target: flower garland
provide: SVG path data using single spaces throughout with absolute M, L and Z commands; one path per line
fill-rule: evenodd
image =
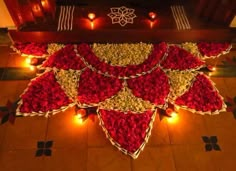
M 192 112 L 197 112 L 201 114 L 219 114 L 219 112 L 227 110 L 226 109 L 226 105 L 224 104 L 223 97 L 220 96 L 216 88 L 214 87 L 212 82 L 206 76 L 202 74 L 198 74 L 195 80 L 192 85 L 186 93 L 179 97 L 175 100 L 175 104 L 180 106 L 185 109 L 189 110 Z
M 122 89 L 122 90 L 117 93 L 117 95 L 116 95 L 111 98 L 107 99 L 103 102 L 99 103 L 99 109 L 111 110 L 124 112 L 128 112 L 130 111 L 138 113 L 142 113 L 148 110 L 153 109 L 156 107 L 148 101 L 146 101 L 140 98 L 138 98 L 133 95 L 131 90 L 125 85 Z
M 156 111 L 152 111 L 150 110 L 143 113 L 137 115 L 137 114 L 130 112 L 128 114 L 124 114 L 123 112 L 112 111 L 100 110 L 98 112 L 98 117 L 100 121 L 100 125 L 101 125 L 107 137 L 113 145 L 117 147 L 118 149 L 124 153 L 129 155 L 135 159 L 136 158 L 137 158 L 140 153 L 141 152 L 148 141 L 149 137 L 150 137 L 153 124 L 156 115 Z
M 92 50 L 95 55 L 101 60 L 99 61 L 103 61 L 114 66 L 118 66 L 137 65 L 143 63 L 148 57 L 151 51 L 152 51 L 153 45 L 151 44 L 144 43 L 140 42 L 142 43 L 130 44 L 126 43 L 120 44 L 100 44 L 94 43 L 92 46 Z
M 61 86 L 62 89 L 64 90 L 68 97 L 69 97 L 74 101 L 76 101 L 78 94 L 78 82 L 80 77 L 81 71 L 77 70 L 70 70 L 72 69 L 66 70 L 62 70 L 55 69 L 54 72 L 56 78 L 58 82 Z

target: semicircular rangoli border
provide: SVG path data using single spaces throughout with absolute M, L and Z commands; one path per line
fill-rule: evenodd
M 165 109 L 168 102 L 187 110 L 202 114 L 217 114 L 225 110 L 226 106 L 222 98 L 211 80 L 206 76 L 197 70 L 206 64 L 189 52 L 179 47 L 162 43 L 155 44 L 152 52 L 147 59 L 141 65 L 129 65 L 121 67 L 113 66 L 101 62 L 95 63 L 99 59 L 92 53 L 89 44 L 68 45 L 52 54 L 45 63 L 51 64 L 46 67 L 45 72 L 32 80 L 21 96 L 21 100 L 18 104 L 17 113 L 26 116 L 42 115 L 46 116 L 60 112 L 75 104 L 79 107 L 84 108 L 94 106 L 98 107 L 98 118 L 103 129 L 112 144 L 124 153 L 136 159 L 146 144 L 151 133 L 152 125 L 155 118 L 157 108 L 161 108 Z M 133 100 L 133 104 L 140 102 L 145 103 L 144 110 L 140 110 L 129 107 L 124 110 L 113 110 L 114 106 L 102 108 L 102 104 L 110 100 L 110 102 L 121 95 L 125 97 L 124 93 L 130 91 L 127 97 Z M 186 80 L 192 83 L 185 83 L 184 88 L 179 89 L 175 86 L 181 86 L 177 83 L 182 74 L 188 73 Z M 188 61 L 183 61 L 180 57 L 188 59 Z M 128 90 L 122 92 L 126 85 Z M 65 79 L 64 76 L 74 78 Z M 173 65 L 177 62 L 177 67 Z

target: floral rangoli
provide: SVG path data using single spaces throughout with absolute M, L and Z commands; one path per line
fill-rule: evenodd
M 100 124 L 110 142 L 124 153 L 136 159 L 150 137 L 153 124 L 158 109 L 166 109 L 169 103 L 194 113 L 214 115 L 226 110 L 226 106 L 222 97 L 208 76 L 198 70 L 206 66 L 204 58 L 215 58 L 230 51 L 231 45 L 227 43 L 185 43 L 177 45 L 163 42 L 156 44 L 146 44 L 142 43 L 130 44 L 77 44 L 60 45 L 54 44 L 15 44 L 15 49 L 23 54 L 35 56 L 47 56 L 46 59 L 39 68 L 45 71 L 32 80 L 21 96 L 17 110 L 17 115 L 30 116 L 38 115 L 49 116 L 65 110 L 69 107 L 76 105 L 79 108 L 96 108 Z

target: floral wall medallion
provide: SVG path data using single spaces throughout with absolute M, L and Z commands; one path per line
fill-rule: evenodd
M 107 15 L 111 18 L 112 22 L 112 24 L 116 24 L 116 23 L 120 24 L 123 27 L 124 26 L 128 23 L 133 24 L 133 19 L 138 16 L 134 15 L 135 9 L 124 7 L 126 6 L 121 6 L 123 7 L 114 7 L 110 8 L 111 12 Z

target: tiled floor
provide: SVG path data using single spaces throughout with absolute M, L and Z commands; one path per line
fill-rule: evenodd
M 124 155 L 110 144 L 98 123 L 98 119 L 93 120 L 87 120 L 81 125 L 76 124 L 73 119 L 74 108 L 70 108 L 65 112 L 57 114 L 49 118 L 39 117 L 17 117 L 14 125 L 8 122 L 0 125 L 0 170 L 3 171 L 109 171 L 141 171 L 145 170 L 150 171 L 200 171 L 230 171 L 235 170 L 236 156 L 236 120 L 232 112 L 224 112 L 219 115 L 213 116 L 204 116 L 180 110 L 179 115 L 179 121 L 173 124 L 168 123 L 166 119 L 157 115 L 149 142 L 136 160 Z M 22 67 L 23 58 L 15 54 L 6 46 L 0 46 L 0 72 L 1 76 L 0 85 L 0 106 L 4 106 L 8 100 L 15 101 L 26 87 L 29 82 L 29 78 L 33 77 L 32 72 L 26 68 L 24 70 L 10 69 L 8 67 Z M 212 78 L 220 92 L 225 98 L 227 96 L 233 98 L 236 96 L 236 77 L 229 77 L 227 73 L 220 77 L 212 77 Z M 218 142 L 205 142 L 202 137 L 209 137 L 216 136 Z M 40 141 L 44 142 L 53 141 L 48 147 L 43 146 L 38 148 L 37 143 Z M 230 57 L 235 56 L 235 49 L 228 56 Z M 36 156 L 36 152 L 40 150 L 41 155 Z M 235 70 L 228 70 L 228 72 L 235 72 Z M 27 77 L 21 76 L 27 73 Z M 226 57 L 221 57 L 222 60 Z

